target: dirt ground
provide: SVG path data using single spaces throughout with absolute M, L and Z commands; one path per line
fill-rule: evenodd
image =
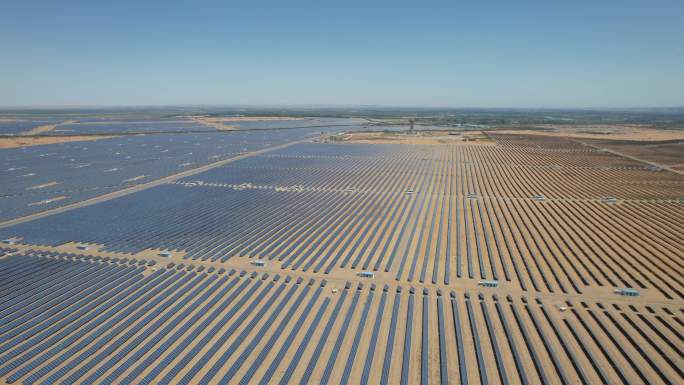
M 464 132 L 456 131 L 446 132 L 420 131 L 412 134 L 406 133 L 374 132 L 357 132 L 345 134 L 340 140 L 344 142 L 372 144 L 398 144 L 421 145 L 435 145 L 452 144 L 468 142 L 470 144 L 476 144 L 491 145 L 494 143 L 490 141 L 479 131 L 472 131 Z
M 65 124 L 71 124 L 76 122 L 72 120 L 59 123 L 58 123 L 39 126 L 25 132 L 24 131 L 24 135 L 35 135 L 53 131 L 57 126 Z
M 235 130 L 238 127 L 231 125 L 225 125 L 221 120 L 217 118 L 199 117 L 191 117 L 191 120 L 195 122 L 215 129 L 221 131 Z
M 12 138 L 10 137 L 0 138 L 0 148 L 12 148 L 32 146 L 60 143 L 83 141 L 88 141 L 111 138 L 116 136 L 73 136 L 35 137 L 23 137 L 16 137 Z
M 583 142 L 599 147 L 604 148 L 651 162 L 677 170 L 684 171 L 684 139 L 680 140 L 650 141 L 604 140 L 583 140 Z
M 501 130 L 496 133 L 550 136 L 556 136 L 572 138 L 601 139 L 621 140 L 648 141 L 684 140 L 684 130 L 664 130 L 654 129 L 636 125 L 599 125 L 583 126 L 561 127 L 549 125 L 540 125 L 539 128 L 544 130 Z
M 549 137 L 561 137 L 571 139 L 592 146 L 609 150 L 645 161 L 680 171 L 684 170 L 684 130 L 658 130 L 636 125 L 601 125 L 597 126 L 579 126 L 570 128 L 544 127 L 553 130 L 508 130 L 496 131 L 497 134 L 519 134 Z
M 255 121 L 291 121 L 304 120 L 304 118 L 298 117 L 290 117 L 268 116 L 263 117 L 255 116 L 244 116 L 242 117 L 233 117 L 213 118 L 219 121 L 226 122 L 232 122 Z
M 271 216 L 238 231 L 251 236 L 236 243 L 229 259 L 192 259 L 180 250 L 165 258 L 154 248 L 134 254 L 106 252 L 102 245 L 90 244 L 81 251 L 78 240 L 55 246 L 1 243 L 19 254 L 45 251 L 157 262 L 144 268 L 147 277 L 173 263 L 174 276 L 135 290 L 151 297 L 138 305 L 127 305 L 124 295 L 101 301 L 102 312 L 117 309 L 123 317 L 99 335 L 99 318 L 83 316 L 82 331 L 68 346 L 74 366 L 60 373 L 59 381 L 85 367 L 72 383 L 84 383 L 88 375 L 106 376 L 120 370 L 112 383 L 140 383 L 145 376 L 155 384 L 174 369 L 169 382 L 197 383 L 207 374 L 207 383 L 278 383 L 292 364 L 289 384 L 300 383 L 306 373 L 310 383 L 360 382 L 366 372 L 368 383 L 379 383 L 386 372 L 388 384 L 413 383 L 567 384 L 590 383 L 679 383 L 682 326 L 682 231 L 684 206 L 674 200 L 682 195 L 682 175 L 647 169 L 641 162 L 555 136 L 489 134 L 494 141 L 463 142 L 462 136 L 436 132 L 429 134 L 360 133 L 338 138 L 334 142 L 427 144 L 431 146 L 402 146 L 384 162 L 377 158 L 349 173 L 351 157 L 314 169 L 328 189 L 362 185 L 357 200 L 329 200 L 330 211 L 312 211 L 311 215 Z M 331 272 L 281 265 L 281 260 L 317 259 L 334 254 L 353 262 L 335 262 Z M 30 288 L 1 284 L 8 296 L 24 289 L 28 309 L 32 298 L 50 294 L 52 276 L 38 277 Z M 67 329 L 70 312 L 61 310 L 31 326 L 30 333 Z M 179 274 L 216 278 L 217 287 L 193 292 L 199 284 L 180 282 Z M 46 256 L 40 262 L 49 265 L 55 257 L 69 269 L 91 263 L 75 257 Z M 373 247 L 386 239 L 403 240 L 396 253 Z M 380 262 L 373 278 L 358 278 L 364 259 L 371 269 L 375 260 Z M 613 290 L 623 287 L 638 288 L 638 297 L 618 296 Z M 40 382 L 67 366 L 57 361 L 41 378 Z M 19 384 L 48 363 L 44 362 L 13 381 Z M 480 279 L 496 279 L 500 284 L 494 288 L 481 286 Z M 620 203 L 604 203 L 602 196 L 618 196 Z M 263 268 L 252 265 L 253 257 L 267 260 Z M 268 249 L 270 245 L 297 245 L 292 249 Z M 101 292 L 82 296 L 95 304 Z M 141 370 L 129 381 L 122 380 L 135 368 Z M 343 242 L 319 243 L 330 235 Z M 52 273 L 61 280 L 71 269 Z M 87 351 L 91 352 L 81 362 L 75 358 Z M 46 299 L 59 305 L 67 298 Z M 230 369 L 232 378 L 219 382 Z M 220 268 L 239 272 L 218 274 Z M 259 236 L 258 229 L 272 230 Z
M 283 121 L 302 120 L 305 118 L 293 117 L 281 117 L 273 116 L 263 117 L 255 116 L 233 117 L 217 117 L 195 116 L 190 117 L 190 119 L 196 122 L 213 128 L 221 131 L 230 130 L 234 130 L 238 128 L 238 126 L 226 124 L 232 122 L 266 121 Z

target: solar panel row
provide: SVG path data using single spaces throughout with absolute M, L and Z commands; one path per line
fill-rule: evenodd
M 531 191 L 559 188 L 557 184 L 573 183 L 593 190 L 599 184 L 588 178 L 555 170 L 555 177 L 545 173 L 549 170 L 534 165 L 539 149 L 511 147 L 519 152 L 510 154 L 505 139 L 500 147 L 455 145 L 433 150 L 401 146 L 300 144 L 283 149 L 272 155 L 254 157 L 208 171 L 178 184 L 161 186 L 122 198 L 1 230 L 1 237 L 22 236 L 27 243 L 53 245 L 74 241 L 97 244 L 112 252 L 137 253 L 147 249 L 166 249 L 184 253 L 188 259 L 223 261 L 242 256 L 277 261 L 281 268 L 329 273 L 342 269 L 384 271 L 401 281 L 450 285 L 455 279 L 494 279 L 527 291 L 582 294 L 588 287 L 616 287 L 653 288 L 667 298 L 681 298 L 681 254 L 682 233 L 676 231 L 684 205 L 669 201 L 629 200 L 610 206 L 592 198 L 577 199 L 573 193 L 549 194 L 544 202 L 530 198 Z M 596 162 L 612 162 L 611 155 L 582 148 L 570 151 L 546 149 L 542 155 L 558 155 L 572 163 L 579 152 L 597 157 Z M 618 183 L 624 177 L 609 171 L 573 166 L 573 170 L 592 170 L 605 181 Z M 682 178 L 668 174 L 670 190 L 662 189 L 663 194 L 681 190 Z M 501 166 L 500 157 L 516 157 L 516 167 Z M 658 178 L 662 175 L 643 169 L 628 171 Z M 301 189 L 278 190 L 278 186 L 305 186 Z M 301 162 L 302 169 L 288 166 L 288 161 Z M 471 191 L 489 191 L 474 198 L 467 193 Z M 643 185 L 655 190 L 663 186 L 655 183 Z M 516 169 L 524 174 L 508 175 Z
M 374 286 L 347 285 L 338 296 L 329 292 L 330 284 L 258 274 L 233 273 L 229 276 L 165 268 L 152 272 L 136 265 L 58 257 L 16 256 L 0 259 L 0 273 L 11 276 L 27 269 L 52 269 L 52 276 L 23 275 L 11 283 L 0 299 L 3 309 L 14 309 L 1 315 L 4 327 L 0 334 L 0 372 L 10 383 L 20 381 L 26 384 L 71 383 L 228 383 L 233 379 L 269 383 L 277 372 L 287 373 L 279 382 L 327 382 L 334 377 L 343 380 L 358 372 L 363 380 L 384 383 L 478 383 L 482 381 L 533 383 L 609 383 L 622 376 L 627 382 L 676 383 L 682 372 L 674 358 L 682 355 L 676 341 L 682 341 L 681 309 L 639 304 L 627 306 L 603 302 L 565 302 L 570 311 L 561 312 L 552 298 L 519 298 L 452 292 L 446 302 L 442 292 L 426 289 L 420 294 L 404 294 L 399 286 L 383 288 L 378 301 Z M 53 309 L 34 324 L 5 323 L 10 319 L 42 309 L 49 303 Z M 29 301 L 48 288 L 55 277 L 68 285 L 42 303 Z M 70 289 L 87 285 L 82 296 L 65 295 Z M 393 302 L 391 317 L 383 317 L 387 300 Z M 423 306 L 413 305 L 418 295 Z

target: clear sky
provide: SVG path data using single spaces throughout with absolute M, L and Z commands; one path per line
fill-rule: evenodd
M 273 104 L 363 104 L 454 107 L 615 107 L 684 106 L 684 0 L 462 1 L 376 1 L 372 0 L 302 1 L 124 1 L 57 1 L 5 0 L 0 3 L 0 106 L 56 105 Z

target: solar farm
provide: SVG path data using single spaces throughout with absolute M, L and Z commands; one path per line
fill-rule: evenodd
M 367 130 L 359 119 L 312 118 L 306 121 L 243 121 L 235 131 L 194 132 L 155 122 L 146 134 L 0 150 L 0 384 L 359 384 L 582 385 L 605 384 L 682 384 L 684 378 L 684 175 L 571 138 L 490 131 L 424 138 L 420 133 L 405 134 L 406 140 L 359 140 L 354 131 Z M 97 133 L 125 133 L 132 124 L 81 120 L 61 128 L 71 130 L 99 127 Z

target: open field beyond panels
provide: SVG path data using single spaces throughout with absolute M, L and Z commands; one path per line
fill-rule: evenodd
M 140 191 L 12 225 L 0 225 L 0 239 L 7 239 L 0 256 L 0 378 L 7 383 L 38 384 L 568 384 L 681 384 L 684 343 L 684 179 L 682 175 L 565 138 L 491 133 L 486 141 L 439 144 L 294 143 L 296 138 L 282 138 L 289 145 L 223 164 Z M 13 182 L 17 194 L 29 185 Z

